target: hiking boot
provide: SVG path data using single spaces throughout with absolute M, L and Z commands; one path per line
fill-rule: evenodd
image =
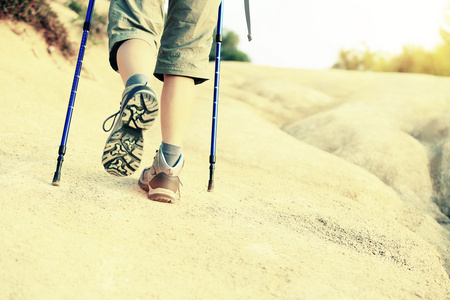
M 146 85 L 136 84 L 125 88 L 122 98 L 120 110 L 104 121 L 103 128 L 105 132 L 112 131 L 106 142 L 102 158 L 103 165 L 106 171 L 111 174 L 117 176 L 129 176 L 139 167 L 143 153 L 143 135 L 142 131 L 150 128 L 153 124 L 158 113 L 158 103 L 154 91 Z M 113 117 L 113 123 L 109 129 L 105 129 L 106 122 Z
M 184 165 L 183 153 L 180 157 L 174 167 L 169 167 L 160 148 L 154 158 L 153 165 L 149 168 L 145 169 L 142 173 L 139 180 L 139 186 L 144 190 L 148 192 L 148 198 L 155 201 L 168 203 L 172 203 L 180 199 L 180 192 L 179 188 L 181 183 L 178 177 Z

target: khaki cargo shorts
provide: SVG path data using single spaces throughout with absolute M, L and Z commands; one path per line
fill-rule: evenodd
M 203 82 L 209 78 L 208 65 L 209 55 L 213 39 L 213 33 L 216 26 L 218 9 L 221 0 L 169 0 L 169 5 L 166 23 L 164 26 L 164 0 L 111 0 L 109 14 L 108 34 L 109 40 L 110 64 L 114 70 L 118 70 L 116 58 L 119 45 L 129 39 L 140 39 L 146 41 L 151 47 L 153 52 L 148 55 L 158 55 L 154 74 L 158 79 L 163 80 L 163 74 L 184 76 L 194 78 L 196 85 Z

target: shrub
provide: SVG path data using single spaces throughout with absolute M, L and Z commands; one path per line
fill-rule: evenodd
M 332 68 L 354 70 L 389 72 L 416 73 L 420 73 L 444 76 L 450 76 L 450 44 L 445 43 L 433 49 L 428 51 L 419 46 L 404 46 L 401 53 L 395 55 L 373 51 L 368 48 L 364 50 L 342 50 L 340 51 L 338 60 Z
M 45 0 L 1 0 L 0 5 L 0 19 L 5 19 L 15 21 L 19 21 L 27 23 L 33 26 L 38 31 L 42 33 L 48 46 L 54 46 L 61 50 L 62 54 L 66 57 L 74 55 L 74 51 L 68 39 L 68 35 L 66 30 L 62 23 L 58 19 L 57 14 L 53 12 L 48 4 Z
M 227 31 L 223 36 L 221 52 L 221 60 L 226 61 L 238 61 L 249 62 L 251 61 L 248 55 L 237 48 L 239 41 L 239 36 L 235 32 L 231 31 Z M 215 47 L 216 43 L 214 42 L 210 50 L 209 60 L 214 62 L 215 58 Z M 214 33 L 214 41 L 215 39 L 216 33 Z

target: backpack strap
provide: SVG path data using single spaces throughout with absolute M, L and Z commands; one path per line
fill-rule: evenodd
M 251 30 L 250 13 L 249 0 L 244 0 L 245 10 L 247 24 L 248 32 L 248 41 L 252 41 Z

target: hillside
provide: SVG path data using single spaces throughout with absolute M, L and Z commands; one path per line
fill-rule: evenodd
M 1 21 L 0 34 L 7 43 L 0 43 L 1 120 L 0 212 L 0 299 L 450 299 L 450 237 L 448 213 L 450 162 L 450 79 L 419 75 L 277 69 L 244 63 L 223 62 L 222 67 L 215 192 L 207 193 L 213 82 L 198 86 L 198 97 L 184 149 L 187 161 L 182 177 L 181 203 L 170 205 L 149 201 L 136 183 L 142 168 L 128 178 L 114 178 L 104 171 L 100 159 L 107 135 L 102 129 L 102 122 L 118 109 L 122 90 L 120 78 L 108 65 L 106 43 L 95 45 L 88 43 L 72 121 L 60 186 L 51 186 L 76 62 L 64 60 L 55 50 L 50 54 L 40 35 L 28 26 Z M 161 140 L 160 131 L 157 126 L 146 133 L 143 166 L 149 165 Z M 80 30 L 72 27 L 71 36 L 78 44 Z M 72 14 L 63 7 L 57 6 L 59 16 Z M 151 83 L 159 95 L 162 85 L 155 80 Z

